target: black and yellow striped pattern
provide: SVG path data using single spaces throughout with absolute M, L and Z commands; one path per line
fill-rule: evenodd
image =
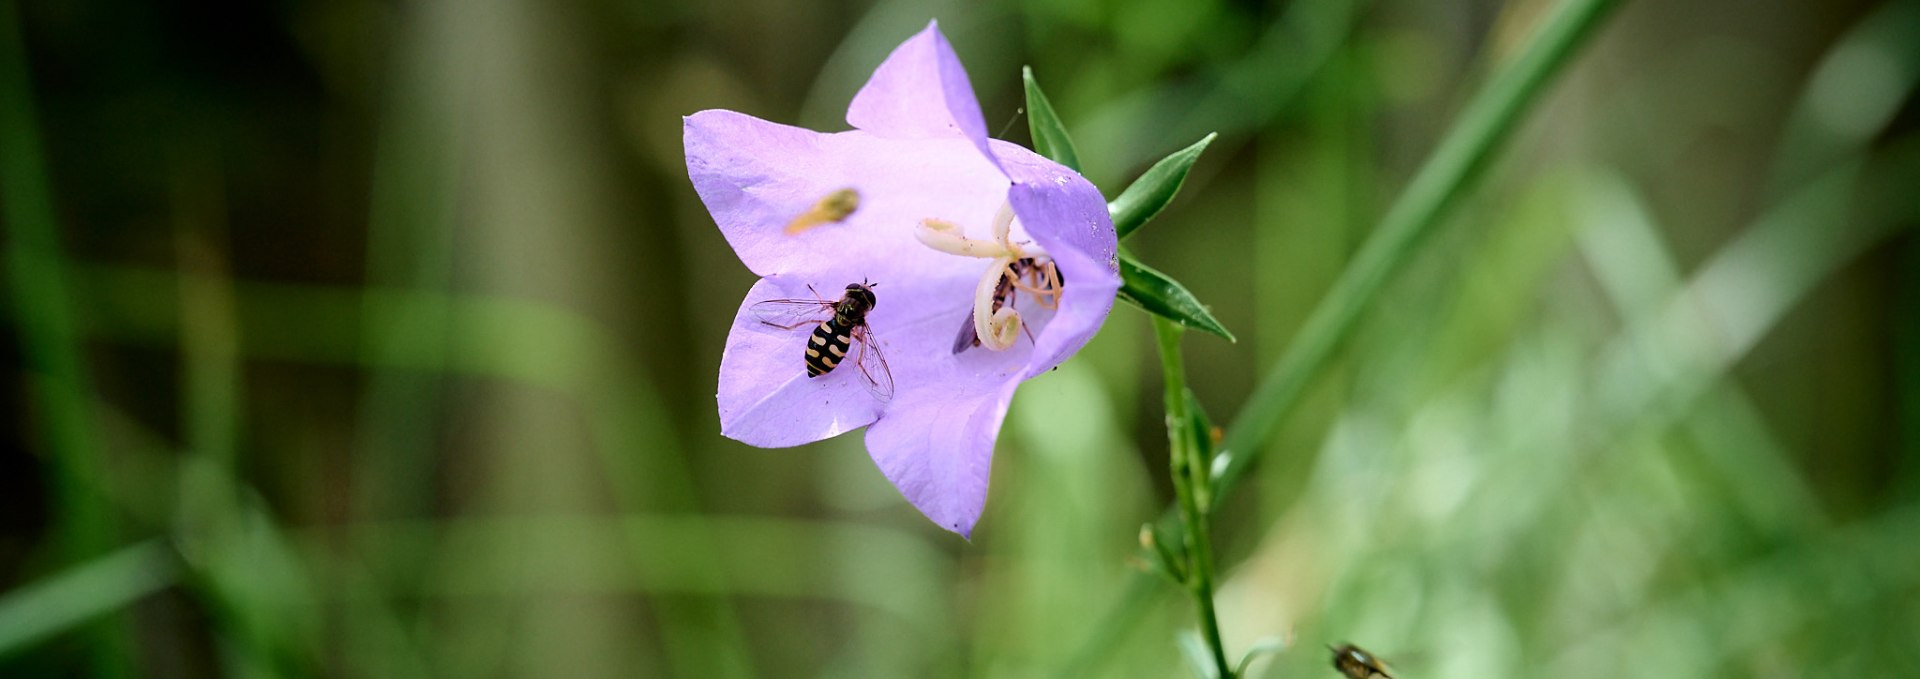
M 835 318 L 819 323 L 812 333 L 806 348 L 806 363 L 809 377 L 816 377 L 832 371 L 846 356 L 850 348 L 850 325 L 840 323 L 841 319 Z

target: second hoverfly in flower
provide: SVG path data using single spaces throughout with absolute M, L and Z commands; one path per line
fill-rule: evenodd
M 1017 337 L 1024 333 L 1032 340 L 1032 332 L 1013 304 L 1018 290 L 1028 292 L 1044 310 L 1057 310 L 1066 280 L 1056 263 L 1039 245 L 1011 240 L 1011 226 L 1017 217 L 1011 205 L 1003 203 L 990 224 L 993 240 L 987 241 L 967 237 L 962 226 L 946 220 L 931 218 L 921 220 L 915 235 L 922 244 L 944 253 L 991 260 L 976 286 L 972 309 L 952 347 L 952 353 L 959 354 L 973 347 L 983 346 L 994 351 L 1004 351 L 1012 347 Z
M 1064 279 L 1053 261 L 1025 257 L 1009 261 L 1000 271 L 994 282 L 986 317 L 990 328 L 995 320 L 1008 329 L 1018 328 L 1032 340 L 1032 331 L 1022 324 L 1005 322 L 1010 318 L 1018 318 L 1017 313 L 1012 310 L 1016 302 L 1016 290 L 1028 292 L 1043 309 L 1053 310 L 1057 308 Z M 952 350 L 955 355 L 983 344 L 978 330 L 981 324 L 971 312 L 962 322 Z
M 811 299 L 776 299 L 756 303 L 750 309 L 761 323 L 787 331 L 811 324 L 813 328 L 805 347 L 805 362 L 810 379 L 831 373 L 853 349 L 852 342 L 857 339 L 860 343 L 854 362 L 876 397 L 883 401 L 891 398 L 894 387 L 890 369 L 866 319 L 867 315 L 878 303 L 872 288 L 877 284 L 863 282 L 848 284 L 840 301 L 831 301 L 819 298 Z

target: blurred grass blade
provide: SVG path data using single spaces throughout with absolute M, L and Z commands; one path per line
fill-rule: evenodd
M 0 197 L 0 216 L 6 240 L 5 260 L 25 377 L 39 417 L 44 418 L 44 437 L 56 514 L 55 525 L 66 557 L 97 556 L 113 545 L 111 518 L 93 490 L 85 486 L 102 479 L 89 407 L 70 272 L 61 246 L 55 206 L 40 143 L 24 42 L 15 3 L 0 4 Z
M 1023 67 L 1023 77 L 1031 137 L 1037 153 L 1079 172 L 1081 168 L 1075 146 L 1044 93 L 1033 76 L 1031 67 Z
M 114 517 L 98 489 L 109 481 L 99 451 L 76 315 L 69 268 L 60 241 L 59 224 L 36 119 L 27 50 L 16 2 L 0 3 L 0 216 L 7 246 L 4 259 L 22 361 L 21 372 L 35 407 L 29 410 L 44 425 L 41 435 L 53 515 L 52 540 L 57 558 L 70 562 L 98 556 L 116 545 Z M 93 631 L 87 669 L 92 677 L 132 676 L 130 637 L 119 623 L 109 623 Z
M 1216 506 L 1225 499 L 1310 381 L 1324 369 L 1335 347 L 1351 332 L 1362 309 L 1371 303 L 1388 277 L 1410 258 L 1415 246 L 1439 221 L 1478 176 L 1495 149 L 1510 135 L 1522 113 L 1539 99 L 1549 81 L 1592 36 L 1604 18 L 1619 5 L 1619 0 L 1570 0 L 1557 6 L 1504 70 L 1475 95 L 1455 124 L 1321 303 L 1316 307 L 1298 335 L 1231 423 L 1217 459 L 1212 499 Z M 1067 671 L 1082 676 L 1099 676 L 1099 667 L 1135 622 L 1149 610 L 1153 580 L 1137 577 L 1106 620 L 1090 632 Z M 1167 508 L 1160 519 L 1165 522 L 1176 510 Z
M 1171 202 L 1182 186 L 1192 167 L 1209 144 L 1218 136 L 1214 133 L 1210 133 L 1197 142 L 1160 160 L 1109 204 L 1109 211 L 1112 216 L 1118 236 L 1123 239 L 1155 217 Z M 1035 114 L 1034 119 L 1037 129 L 1039 116 Z
M 1620 0 L 1570 0 L 1559 5 L 1508 66 L 1478 92 L 1348 266 L 1238 414 L 1222 446 L 1223 466 L 1216 482 L 1215 503 L 1219 502 L 1264 448 L 1265 443 L 1314 378 L 1319 375 L 1389 279 L 1411 259 L 1418 246 L 1471 189 L 1503 142 L 1510 137 L 1524 113 L 1539 101 L 1552 77 L 1568 65 L 1577 47 L 1583 45 Z
M 98 558 L 7 594 L 0 601 L 0 657 L 5 657 L 101 615 L 124 608 L 172 584 L 177 574 L 176 562 L 166 546 L 158 540 L 150 540 Z
M 1167 276 L 1140 263 L 1129 254 L 1124 253 L 1119 257 L 1122 281 L 1119 297 L 1149 312 L 1176 322 L 1183 326 L 1211 333 L 1231 341 L 1236 341 L 1233 335 L 1211 315 L 1210 311 L 1182 285 Z
M 1352 2 L 1286 2 L 1278 20 L 1269 25 L 1240 57 L 1219 62 L 1188 78 L 1173 79 L 1114 98 L 1086 117 L 1076 127 L 1081 143 L 1113 167 L 1130 168 L 1146 162 L 1158 148 L 1138 142 L 1144 130 L 1160 138 L 1186 138 L 1216 130 L 1231 138 L 1247 136 L 1281 118 L 1302 101 L 1309 84 L 1325 76 L 1325 69 L 1342 46 L 1353 42 L 1353 34 L 1374 3 L 1364 0 Z
M 1914 26 L 1920 26 L 1920 2 L 1889 2 L 1868 14 L 1844 34 L 1824 55 L 1806 82 L 1789 115 L 1768 185 L 1770 192 L 1783 193 L 1827 167 L 1858 152 L 1893 121 L 1920 81 L 1920 40 L 1914 40 Z

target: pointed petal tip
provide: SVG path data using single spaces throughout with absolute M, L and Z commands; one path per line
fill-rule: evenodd
M 906 138 L 938 138 L 958 135 L 968 139 L 996 169 L 1001 169 L 999 159 L 990 151 L 985 120 L 969 79 L 951 43 L 939 28 L 937 20 L 930 20 L 926 28 L 901 43 L 884 59 L 850 103 L 845 121 L 854 128 L 885 137 Z
M 986 504 L 994 444 L 1018 380 L 1003 382 L 996 379 L 977 385 L 946 385 L 901 391 L 886 415 L 867 430 L 867 449 L 884 476 L 922 515 L 936 526 L 969 540 Z

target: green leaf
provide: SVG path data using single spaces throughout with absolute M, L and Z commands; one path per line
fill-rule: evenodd
M 1187 327 L 1215 334 L 1232 342 L 1237 340 L 1184 286 L 1162 273 L 1141 264 L 1129 254 L 1123 252 L 1120 256 L 1120 266 L 1122 281 L 1119 297 L 1149 312 L 1166 318 Z
M 1080 167 L 1076 148 L 1047 98 L 1034 78 L 1030 67 L 1022 67 L 1031 137 L 1037 153 L 1079 172 Z
M 1217 133 L 1210 133 L 1201 140 L 1160 160 L 1108 205 L 1119 237 L 1123 239 L 1158 215 L 1173 199 L 1183 184 L 1191 169 L 1207 146 L 1217 137 Z M 1034 126 L 1038 129 L 1040 116 L 1036 114 L 1032 117 Z M 1029 80 L 1030 101 L 1034 91 Z
M 1177 644 L 1189 666 L 1197 679 L 1220 679 L 1219 670 L 1214 665 L 1206 643 L 1199 633 L 1193 630 L 1184 630 L 1176 636 Z
M 1235 676 L 1244 677 L 1252 661 L 1263 655 L 1278 653 L 1286 649 L 1288 645 L 1285 639 L 1278 637 L 1266 637 L 1247 650 L 1235 670 Z
M 1215 443 L 1212 437 L 1213 423 L 1198 400 L 1189 389 L 1186 394 L 1196 449 L 1202 453 L 1202 462 L 1210 461 L 1215 447 Z
M 1214 437 L 1214 426 L 1195 395 L 1189 388 L 1185 393 L 1189 416 L 1189 433 L 1196 452 L 1196 463 L 1199 468 L 1194 470 L 1197 481 L 1196 488 L 1201 506 L 1210 506 L 1211 498 L 1211 482 L 1216 444 Z
M 1185 587 L 1187 583 L 1187 557 L 1185 551 L 1183 534 L 1171 533 L 1156 522 L 1149 522 L 1142 525 L 1140 536 L 1144 547 L 1155 559 L 1147 562 L 1152 569 L 1166 577 L 1177 586 Z

